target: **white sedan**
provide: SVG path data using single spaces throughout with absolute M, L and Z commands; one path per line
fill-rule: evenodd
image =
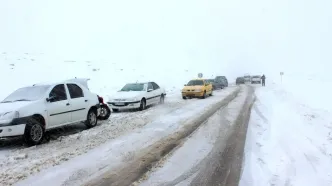
M 137 109 L 142 110 L 146 109 L 147 106 L 159 103 L 163 105 L 166 94 L 164 89 L 159 87 L 155 82 L 147 82 L 145 83 L 131 83 L 127 84 L 119 91 L 116 94 L 109 98 L 108 104 L 112 109 L 115 112 L 119 111 L 119 109 Z
M 44 137 L 46 131 L 68 125 L 83 121 L 90 128 L 97 125 L 97 118 L 100 113 L 100 107 L 97 94 L 90 92 L 87 86 L 88 79 L 72 79 L 63 81 L 51 83 L 39 84 L 18 89 L 11 94 L 0 103 L 0 138 L 6 138 L 16 136 L 23 136 L 25 141 L 29 145 L 37 145 L 41 143 Z

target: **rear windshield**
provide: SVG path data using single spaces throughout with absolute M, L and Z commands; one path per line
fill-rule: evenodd
M 213 79 L 204 80 L 208 83 L 213 83 L 215 81 Z
M 203 80 L 192 80 L 188 82 L 187 86 L 193 86 L 200 85 L 204 85 L 204 84 Z

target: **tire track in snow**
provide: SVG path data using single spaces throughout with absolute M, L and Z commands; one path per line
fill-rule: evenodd
M 179 131 L 159 141 L 151 146 L 136 153 L 135 161 L 130 162 L 125 166 L 120 168 L 116 171 L 108 172 L 95 180 L 94 180 L 86 185 L 101 186 L 118 186 L 129 185 L 136 181 L 143 175 L 157 162 L 164 156 L 181 143 L 182 139 L 186 138 L 188 136 L 194 131 L 208 118 L 212 115 L 219 109 L 223 106 L 227 105 L 230 102 L 236 97 L 240 90 L 238 89 L 233 93 L 214 105 L 209 110 L 205 110 L 202 115 L 196 116 L 189 121 L 183 124 L 184 128 Z

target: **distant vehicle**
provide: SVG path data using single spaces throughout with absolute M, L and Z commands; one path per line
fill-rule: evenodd
M 97 125 L 97 118 L 100 112 L 100 107 L 97 94 L 90 92 L 87 86 L 88 79 L 73 79 L 54 83 L 38 84 L 31 86 L 21 88 L 15 91 L 3 100 L 0 104 L 0 137 L 24 136 L 25 142 L 29 145 L 37 145 L 42 142 L 46 131 L 63 126 L 72 124 L 83 121 L 88 128 L 93 127 Z
M 251 80 L 251 84 L 260 84 L 261 82 L 261 76 L 259 75 L 254 75 L 256 76 L 252 76 Z
M 193 79 L 186 84 L 182 90 L 182 95 L 183 99 L 185 99 L 195 97 L 199 97 L 204 99 L 208 96 L 212 96 L 213 92 L 213 89 L 212 84 L 203 79 Z
M 250 75 L 246 75 L 243 77 L 246 83 L 249 82 L 250 84 L 251 80 L 251 76 Z
M 242 77 L 237 77 L 236 80 L 236 85 L 243 84 L 245 84 L 245 79 Z
M 121 109 L 134 109 L 145 110 L 149 105 L 158 104 L 158 103 L 163 105 L 166 94 L 165 89 L 159 87 L 159 85 L 154 82 L 147 82 L 143 83 L 131 83 L 127 84 L 119 91 L 107 102 L 115 113 Z
M 213 90 L 222 89 L 224 86 L 222 82 L 216 82 L 215 79 L 206 79 L 206 82 L 213 84 L 212 85 Z
M 228 81 L 226 77 L 224 76 L 217 76 L 216 75 L 215 82 L 220 83 L 223 85 L 223 89 L 225 87 L 228 87 Z

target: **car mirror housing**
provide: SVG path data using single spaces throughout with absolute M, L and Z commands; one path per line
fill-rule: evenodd
M 46 98 L 46 101 L 48 102 L 52 102 L 57 98 L 55 96 L 51 96 L 48 98 Z

